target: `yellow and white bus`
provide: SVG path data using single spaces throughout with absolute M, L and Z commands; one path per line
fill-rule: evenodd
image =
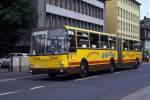
M 65 26 L 63 27 L 58 27 L 46 29 L 43 29 L 33 32 L 32 36 L 31 45 L 31 54 L 29 58 L 29 61 L 31 65 L 31 69 L 33 74 L 36 74 L 45 73 L 51 76 L 55 76 L 59 74 L 73 74 L 77 73 L 81 75 L 81 77 L 85 77 L 88 73 L 89 72 L 93 71 L 106 70 L 110 70 L 112 73 L 115 69 L 120 68 L 134 67 L 132 66 L 136 67 L 139 65 L 142 60 L 141 43 L 140 41 L 136 40 L 132 40 L 124 38 L 121 38 L 115 35 L 104 33 L 89 30 L 77 28 L 75 27 Z

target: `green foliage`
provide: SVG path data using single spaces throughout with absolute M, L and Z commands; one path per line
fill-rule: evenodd
M 37 15 L 37 14 L 34 9 L 32 5 L 32 0 L 0 0 L 0 53 L 8 50 L 14 46 L 19 40 L 20 36 L 25 35 L 27 33 L 31 32 L 35 25 L 36 25 Z

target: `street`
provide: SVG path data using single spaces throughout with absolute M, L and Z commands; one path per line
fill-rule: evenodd
M 150 64 L 146 63 L 144 63 L 137 69 L 133 69 L 114 72 L 115 73 L 102 72 L 98 74 L 90 75 L 88 77 L 84 78 L 80 78 L 72 76 L 73 77 L 69 77 L 54 79 L 49 78 L 47 75 L 34 75 L 34 76 L 29 73 L 14 73 L 8 72 L 4 73 L 0 73 L 0 100 L 149 100 L 150 90 Z

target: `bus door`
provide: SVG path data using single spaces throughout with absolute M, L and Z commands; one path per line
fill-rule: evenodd
M 123 59 L 122 54 L 122 42 L 123 42 L 121 37 L 118 37 L 117 40 L 118 52 L 118 67 L 120 67 L 121 69 L 122 65 L 122 57 Z
M 69 58 L 68 56 L 69 60 L 68 58 L 69 61 L 75 60 L 77 51 L 76 35 L 75 32 L 76 31 L 68 30 L 68 36 L 69 40 L 68 40 L 69 54 Z

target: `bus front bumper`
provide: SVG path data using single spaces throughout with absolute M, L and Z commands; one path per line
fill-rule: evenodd
M 31 71 L 32 74 L 67 74 L 68 73 L 68 69 L 62 68 L 48 69 L 50 68 L 32 68 Z
M 32 68 L 31 70 L 32 74 L 76 74 L 80 72 L 80 67 L 69 67 L 65 68 L 54 68 L 56 69 L 48 68 Z

